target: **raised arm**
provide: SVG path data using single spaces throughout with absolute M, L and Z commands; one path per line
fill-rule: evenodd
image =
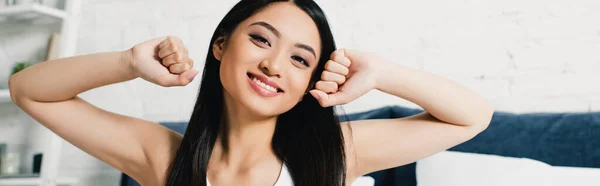
M 29 67 L 11 76 L 9 82 L 11 97 L 14 103 L 40 123 L 75 146 L 131 176 L 138 181 L 145 180 L 151 180 L 157 183 L 159 177 L 166 171 L 165 164 L 152 164 L 154 156 L 161 156 L 169 158 L 178 147 L 181 136 L 174 132 L 151 122 L 106 111 L 96 107 L 77 97 L 78 94 L 97 87 L 130 80 L 140 77 L 163 86 L 179 86 L 188 84 L 198 72 L 190 69 L 193 64 L 187 57 L 187 52 L 179 40 L 175 38 L 158 38 L 137 45 L 124 51 L 93 54 L 59 59 L 40 63 Z M 164 65 L 152 57 L 158 55 L 163 63 L 176 64 L 174 65 Z M 159 50 L 162 45 L 163 49 Z
M 466 141 L 472 138 L 487 128 L 491 120 L 494 110 L 487 101 L 474 92 L 455 82 L 440 76 L 390 62 L 371 54 L 348 50 L 338 50 L 332 54 L 330 63 L 328 71 L 342 75 L 346 72 L 347 81 L 338 81 L 337 85 L 333 83 L 329 87 L 323 86 L 311 91 L 323 106 L 328 106 L 347 103 L 355 99 L 369 91 L 375 89 L 394 95 L 412 102 L 424 108 L 426 112 L 404 118 L 354 121 L 343 124 L 345 134 L 347 141 L 346 147 L 348 156 L 348 175 L 356 177 L 372 172 L 408 164 Z M 321 85 L 333 80 L 332 76 L 323 76 Z M 352 129 L 352 133 L 348 132 L 348 124 Z

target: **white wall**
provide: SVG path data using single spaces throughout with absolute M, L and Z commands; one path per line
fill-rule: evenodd
M 473 0 L 457 1 L 435 0 L 408 1 L 388 0 L 321 0 L 317 1 L 327 13 L 339 47 L 350 48 L 376 53 L 398 63 L 441 75 L 454 80 L 474 90 L 490 101 L 497 110 L 517 112 L 584 112 L 600 110 L 600 73 L 596 73 L 600 68 L 600 17 L 600 2 L 596 0 Z M 189 48 L 191 57 L 201 66 L 206 54 L 208 42 L 215 27 L 236 0 L 181 0 L 175 1 L 143 0 L 84 0 L 77 50 L 77 54 L 122 50 L 153 37 L 172 35 L 180 37 Z M 188 119 L 197 93 L 199 77 L 190 86 L 175 88 L 164 88 L 139 80 L 99 88 L 82 94 L 85 99 L 107 110 L 154 121 L 180 121 Z M 117 185 L 119 172 L 65 142 L 62 158 L 60 175 L 75 176 L 81 178 L 81 186 Z M 415 105 L 399 98 L 374 91 L 345 106 L 347 113 L 395 104 L 415 107 Z

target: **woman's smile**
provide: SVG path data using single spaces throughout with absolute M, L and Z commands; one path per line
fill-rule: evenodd
M 252 89 L 260 95 L 266 97 L 274 97 L 279 95 L 283 93 L 283 92 L 276 83 L 270 80 L 265 76 L 257 74 L 251 73 L 247 73 L 247 79 Z

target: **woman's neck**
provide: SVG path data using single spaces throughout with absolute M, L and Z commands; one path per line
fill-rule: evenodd
M 266 158 L 274 156 L 271 146 L 272 139 L 275 129 L 277 117 L 259 117 L 249 111 L 241 106 L 234 106 L 230 104 L 226 104 L 223 114 L 223 130 L 218 136 L 213 151 L 213 155 L 220 161 L 228 165 L 241 166 L 250 166 Z

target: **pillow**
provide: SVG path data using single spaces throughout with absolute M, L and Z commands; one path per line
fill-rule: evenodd
M 503 157 L 501 156 L 447 151 L 443 151 L 416 162 L 416 176 L 418 186 L 479 186 L 483 185 L 488 186 L 553 186 L 552 177 L 551 166 L 542 162 L 525 158 Z
M 374 186 L 375 182 L 374 178 L 373 178 L 369 176 L 362 176 L 355 180 L 351 185 L 352 186 Z
M 566 167 L 552 166 L 553 177 L 553 181 L 554 185 L 559 186 L 565 185 L 584 186 L 600 186 L 600 168 L 592 168 L 570 167 Z

